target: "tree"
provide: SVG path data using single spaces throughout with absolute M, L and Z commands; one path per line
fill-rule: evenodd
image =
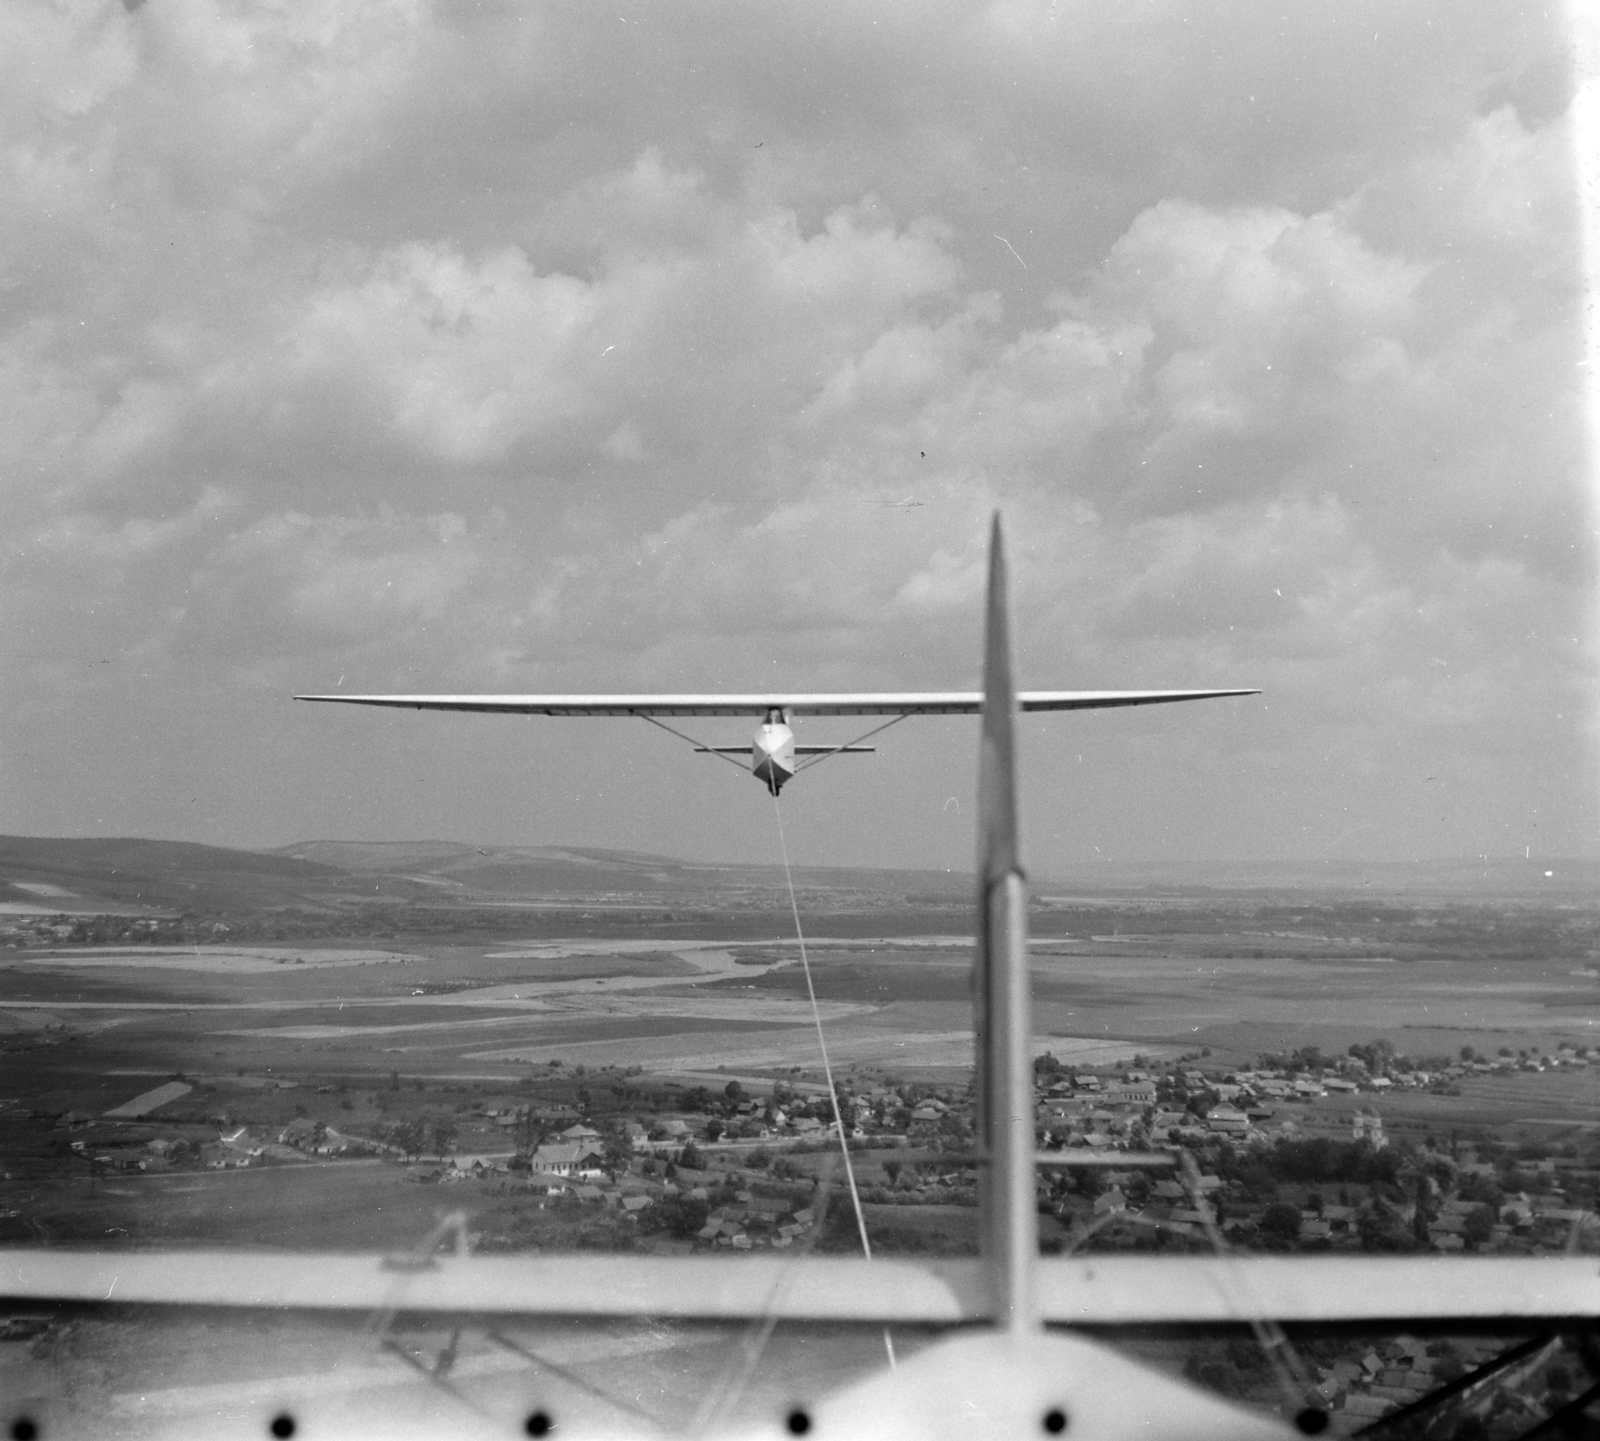
M 683 1168 L 696 1170 L 704 1168 L 703 1157 L 691 1139 L 684 1147 L 678 1159 L 678 1165 Z
M 516 1150 L 523 1154 L 532 1154 L 542 1142 L 544 1133 L 542 1122 L 531 1111 L 520 1114 L 513 1129 L 514 1143 Z
M 1466 1214 L 1463 1224 L 1463 1235 L 1465 1240 L 1475 1246 L 1480 1246 L 1491 1238 L 1497 1218 L 1496 1208 L 1488 1204 L 1480 1204 Z
M 1415 1239 L 1394 1213 L 1381 1203 L 1376 1201 L 1363 1208 L 1357 1219 L 1357 1230 L 1363 1249 L 1368 1251 L 1391 1252 L 1411 1251 L 1416 1247 Z
M 402 1154 L 409 1159 L 420 1155 L 426 1143 L 427 1129 L 425 1120 L 421 1117 L 414 1117 L 398 1123 L 389 1130 L 388 1139 L 401 1150 Z
M 1503 1204 L 1504 1193 L 1500 1187 L 1487 1177 L 1476 1175 L 1470 1175 L 1462 1179 L 1458 1189 L 1458 1195 L 1463 1200 L 1490 1205 L 1496 1208 Z
M 705 1200 L 669 1195 L 659 1199 L 654 1206 L 648 1208 L 641 1214 L 641 1228 L 649 1232 L 663 1232 L 681 1239 L 692 1238 L 707 1222 L 709 1207 Z
M 730 1080 L 724 1089 L 724 1095 L 729 1101 L 737 1102 L 743 1099 L 745 1092 L 740 1082 L 736 1080 Z
M 451 1147 L 457 1135 L 457 1124 L 450 1115 L 440 1115 L 430 1119 L 427 1125 L 428 1139 L 436 1155 L 443 1156 Z
M 1276 1241 L 1287 1244 L 1297 1238 L 1301 1224 L 1301 1214 L 1299 1208 L 1288 1202 L 1275 1201 L 1264 1210 L 1258 1228 L 1263 1237 L 1269 1237 Z

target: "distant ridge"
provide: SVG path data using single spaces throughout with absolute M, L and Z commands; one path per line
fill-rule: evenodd
M 628 897 L 654 904 L 715 904 L 740 898 L 773 905 L 784 883 L 780 867 L 703 864 L 641 853 L 581 847 L 485 847 L 445 841 L 391 842 L 309 841 L 263 851 L 134 838 L 61 838 L 0 836 L 0 911 L 71 915 L 132 912 L 230 914 L 288 910 L 335 913 L 370 906 L 472 907 L 569 900 L 584 905 Z M 805 889 L 847 895 L 922 898 L 941 903 L 966 897 L 971 887 L 964 875 L 932 871 L 799 867 L 795 878 Z
M 358 842 L 315 840 L 282 847 L 272 854 L 338 867 L 350 873 L 384 875 L 488 896 L 537 895 L 597 895 L 624 892 L 667 895 L 695 892 L 780 888 L 784 883 L 781 867 L 688 861 L 646 853 L 589 847 L 533 846 L 479 846 L 446 841 Z M 966 874 L 937 871 L 831 867 L 798 867 L 796 879 L 810 888 L 964 896 L 971 890 Z
M 126 838 L 58 838 L 0 836 L 0 900 L 10 908 L 27 905 L 37 910 L 71 914 L 106 910 L 221 911 L 296 904 L 307 892 L 339 879 L 343 873 L 327 866 L 274 853 L 232 849 L 187 842 Z
M 1116 862 L 1067 870 L 1034 882 L 1035 893 L 1059 887 L 1086 891 L 1135 888 L 1178 891 L 1202 889 L 1235 892 L 1301 891 L 1385 895 L 1411 900 L 1528 899 L 1540 896 L 1563 901 L 1600 901 L 1600 860 L 1577 858 L 1532 858 L 1478 857 L 1391 862 L 1265 860 L 1212 861 L 1177 865 Z
M 393 842 L 313 840 L 261 851 L 138 838 L 61 838 L 0 836 L 0 910 L 11 913 L 182 912 L 217 915 L 290 910 L 339 914 L 370 906 L 475 907 L 571 902 L 726 907 L 776 905 L 783 883 L 779 867 L 689 861 L 631 851 L 562 846 L 483 846 L 440 840 Z M 1600 860 L 1477 858 L 1392 863 L 1368 862 L 1213 861 L 1182 866 L 1112 862 L 1033 876 L 1032 893 L 1046 903 L 1106 898 L 1259 896 L 1277 902 L 1357 897 L 1408 903 L 1490 901 L 1589 904 L 1600 902 Z M 803 889 L 848 908 L 870 908 L 874 901 L 943 907 L 970 902 L 972 882 L 968 872 L 879 868 L 803 867 L 795 875 Z

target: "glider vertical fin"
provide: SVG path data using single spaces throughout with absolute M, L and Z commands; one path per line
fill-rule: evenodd
M 1034 1141 L 1030 1003 L 1026 948 L 1026 886 L 1019 855 L 1015 777 L 1015 720 L 1017 701 L 1012 677 L 1006 574 L 999 514 L 992 526 L 985 630 L 984 695 L 978 783 L 978 940 L 974 989 L 979 1148 L 982 1156 L 980 1200 L 981 1247 L 990 1281 L 996 1322 L 1009 1330 L 1029 1330 L 1039 1325 L 1034 1283 L 1038 1253 L 1033 1149 Z

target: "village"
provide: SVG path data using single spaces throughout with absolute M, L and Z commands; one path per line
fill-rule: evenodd
M 1308 1050 L 1226 1070 L 1202 1052 L 1168 1063 L 1068 1070 L 1049 1051 L 1035 1061 L 1038 1147 L 1044 1156 L 1070 1151 L 1075 1165 L 1040 1167 L 1046 1247 L 1156 1248 L 1215 1236 L 1255 1250 L 1369 1249 L 1539 1253 L 1593 1226 L 1594 1158 L 1564 1147 L 1504 1143 L 1483 1127 L 1441 1138 L 1409 1121 L 1398 1136 L 1382 1117 L 1386 1100 L 1405 1090 L 1449 1094 L 1470 1077 L 1586 1070 L 1587 1047 L 1480 1058 L 1467 1047 L 1457 1059 L 1415 1062 L 1380 1041 L 1333 1059 Z M 142 1116 L 95 1118 L 72 1111 L 53 1118 L 54 1152 L 81 1160 L 89 1175 L 383 1158 L 417 1184 L 470 1185 L 536 1204 L 605 1207 L 660 1243 L 687 1242 L 738 1249 L 793 1246 L 817 1219 L 812 1197 L 838 1158 L 838 1127 L 825 1088 L 805 1078 L 753 1077 L 697 1086 L 610 1068 L 565 1070 L 557 1062 L 507 1096 L 501 1087 L 399 1078 L 365 1096 L 348 1085 L 265 1081 L 210 1115 L 196 1113 L 228 1089 L 225 1079 L 168 1082 Z M 838 1103 L 865 1200 L 875 1207 L 973 1205 L 971 1098 L 968 1086 L 898 1082 L 868 1073 L 844 1079 Z M 922 1229 L 930 1249 L 959 1249 L 962 1227 Z M 1185 1152 L 1201 1165 L 1197 1180 L 1176 1162 Z
M 859 1246 L 832 1102 L 821 1079 L 806 1072 L 687 1076 L 552 1062 L 514 1081 L 233 1074 L 175 1076 L 109 1115 L 2 1108 L 39 1135 L 34 1161 L 14 1146 L 7 1181 L 67 1185 L 98 1227 L 141 1235 L 126 1181 L 200 1172 L 292 1177 L 309 1166 L 323 1189 L 339 1179 L 438 1201 L 413 1216 L 461 1213 L 468 1242 L 480 1252 L 581 1249 L 652 1253 L 851 1252 Z M 1583 1092 L 1594 1056 L 1583 1046 L 1414 1060 L 1380 1039 L 1328 1057 L 1311 1048 L 1232 1064 L 1203 1049 L 1165 1058 L 1136 1053 L 1127 1064 L 1070 1066 L 1047 1051 L 1034 1062 L 1041 1250 L 1058 1256 L 1089 1252 L 1366 1252 L 1540 1255 L 1600 1250 L 1595 1210 L 1600 1154 L 1571 1126 L 1546 1143 L 1511 1125 L 1433 1126 L 1417 1118 L 1416 1104 L 1499 1083 Z M 875 1067 L 855 1067 L 839 1078 L 839 1113 L 875 1254 L 969 1255 L 977 1244 L 972 1094 L 963 1072 L 909 1080 Z M 1477 1342 L 1398 1338 L 1353 1350 L 1346 1343 L 1308 1343 L 1307 1360 L 1338 1427 L 1348 1431 L 1473 1368 Z M 1181 1361 L 1190 1378 L 1232 1395 L 1261 1395 L 1271 1385 L 1249 1345 L 1196 1341 Z M 1530 1365 L 1522 1397 L 1560 1396 L 1563 1377 L 1582 1368 L 1555 1345 Z M 21 1228 L 24 1215 L 4 1209 L 0 1228 Z M 1487 1426 L 1512 1435 L 1519 1412 Z M 385 1232 L 397 1249 L 419 1238 Z

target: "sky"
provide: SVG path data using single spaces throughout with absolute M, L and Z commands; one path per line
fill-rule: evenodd
M 600 846 L 722 861 L 776 858 L 773 806 L 758 784 L 638 721 L 445 716 L 296 705 L 293 693 L 960 689 L 976 687 L 987 517 L 1001 511 L 1011 557 L 1018 682 L 1026 688 L 1261 687 L 1260 698 L 1026 721 L 1021 808 L 1033 868 L 1224 859 L 1353 860 L 1600 854 L 1594 484 L 1584 219 L 1574 129 L 1596 106 L 1592 53 L 1559 6 L 1356 0 L 1328 6 L 1000 3 L 531 4 L 18 0 L 0 9 L 0 667 L 0 832 L 147 836 L 262 848 L 315 837 Z M 793 783 L 781 800 L 791 854 L 809 863 L 970 868 L 976 723 L 930 718 L 895 726 L 875 757 L 839 757 Z M 743 721 L 703 721 L 698 739 L 744 742 Z M 801 741 L 845 741 L 849 723 L 810 720 Z

